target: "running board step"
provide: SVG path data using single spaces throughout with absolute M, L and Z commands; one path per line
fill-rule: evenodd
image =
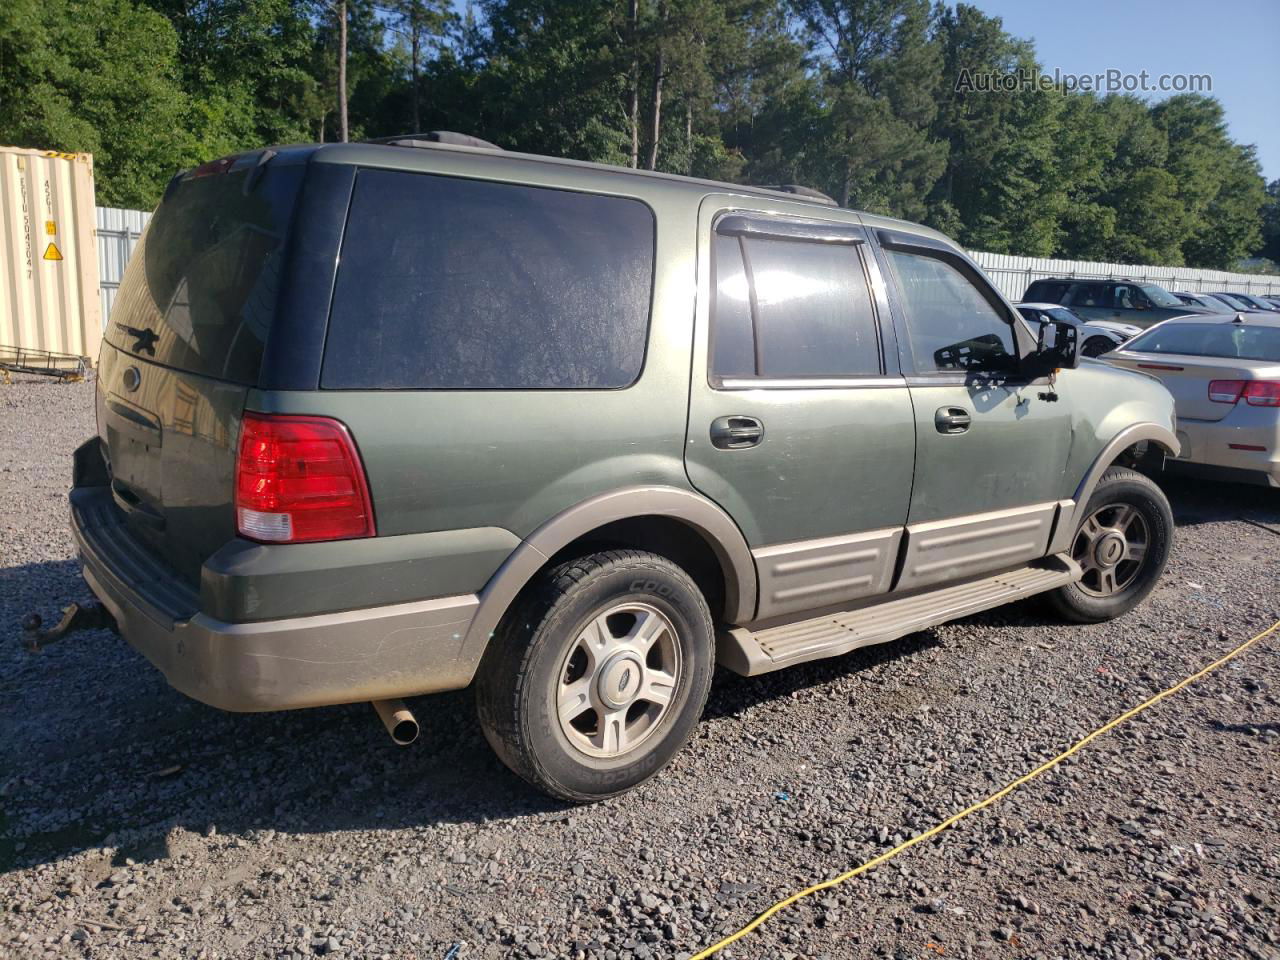
M 717 662 L 736 673 L 753 676 L 808 661 L 841 655 L 860 647 L 890 641 L 919 630 L 1075 582 L 1082 576 L 1079 566 L 1064 553 L 1023 568 L 952 586 L 889 600 L 856 609 L 756 630 L 738 626 L 720 634 L 717 646 Z

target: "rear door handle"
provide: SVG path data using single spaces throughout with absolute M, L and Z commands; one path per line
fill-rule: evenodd
M 966 432 L 970 427 L 972 420 L 968 411 L 960 407 L 942 407 L 935 412 L 935 427 L 939 433 L 950 435 Z
M 712 445 L 720 449 L 741 449 L 756 446 L 763 440 L 764 430 L 762 422 L 754 417 L 736 416 L 719 417 L 711 423 L 710 436 Z

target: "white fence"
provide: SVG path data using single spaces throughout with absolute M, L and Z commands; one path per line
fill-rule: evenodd
M 151 214 L 147 212 L 123 209 L 98 207 L 96 213 L 97 242 L 100 270 L 100 293 L 104 328 L 124 272 L 125 266 Z
M 1227 291 L 1280 297 L 1280 276 L 1243 274 L 1204 269 L 1134 265 L 1035 258 L 971 251 L 971 255 L 995 285 L 1013 302 L 1020 300 L 1030 283 L 1037 279 L 1056 277 L 1079 279 L 1125 279 L 1154 282 L 1171 291 L 1204 292 Z
M 1029 284 L 1036 279 L 1055 277 L 1090 279 L 1124 278 L 1158 283 L 1168 289 L 1194 292 L 1233 291 L 1280 297 L 1280 276 L 1253 275 L 1201 269 L 1147 266 L 1034 258 L 971 251 L 972 256 L 996 286 L 1012 301 L 1020 300 Z M 97 225 L 103 324 L 105 324 L 128 259 L 150 215 L 146 212 L 98 207 Z

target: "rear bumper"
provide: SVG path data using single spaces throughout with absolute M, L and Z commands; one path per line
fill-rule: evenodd
M 476 665 L 462 656 L 463 642 L 479 601 L 471 594 L 307 616 L 232 624 L 200 613 L 195 595 L 151 557 L 128 548 L 129 540 L 116 518 L 108 489 L 84 486 L 71 493 L 71 528 L 82 560 L 85 581 L 116 619 L 124 638 L 158 668 L 173 687 L 195 699 L 230 711 L 264 711 L 399 697 L 465 687 L 470 681 Z
M 1184 467 L 1212 468 L 1191 471 L 1207 475 L 1217 474 L 1223 478 L 1280 487 L 1280 412 L 1273 408 L 1251 407 L 1241 403 L 1220 421 L 1178 419 L 1177 432 L 1182 448 L 1178 459 L 1169 462 Z

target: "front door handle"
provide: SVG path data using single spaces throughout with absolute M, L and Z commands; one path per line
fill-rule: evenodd
M 964 433 L 969 429 L 972 421 L 969 412 L 961 407 L 942 407 L 935 412 L 935 427 L 939 433 L 950 435 Z
M 736 415 L 717 418 L 712 423 L 710 429 L 710 437 L 712 445 L 720 449 L 741 449 L 756 446 L 763 440 L 764 428 L 762 422 L 756 418 Z

